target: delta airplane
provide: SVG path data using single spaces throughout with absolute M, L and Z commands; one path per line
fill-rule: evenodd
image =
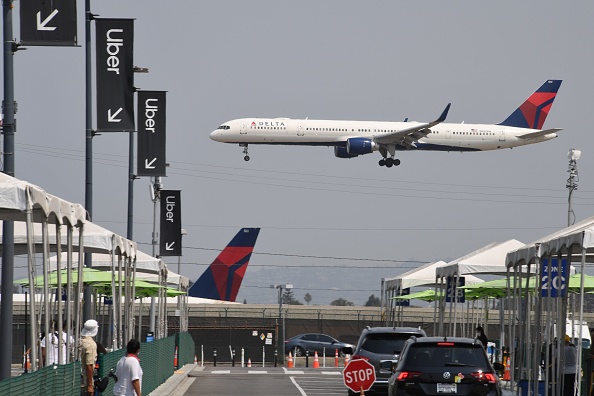
M 235 302 L 240 287 L 243 279 L 254 247 L 261 228 L 242 228 L 193 285 L 188 291 L 188 295 L 192 297 L 197 297 Z
M 561 129 L 556 128 L 543 130 L 543 125 L 561 84 L 562 80 L 548 80 L 506 119 L 498 124 L 464 124 L 444 123 L 450 107 L 450 103 L 436 120 L 428 123 L 412 122 L 357 121 L 293 119 L 285 118 L 247 118 L 231 120 L 223 124 L 210 134 L 210 138 L 218 142 L 239 144 L 243 148 L 244 160 L 249 162 L 248 144 L 333 146 L 335 156 L 339 158 L 352 158 L 377 151 L 381 154 L 380 166 L 392 167 L 400 164 L 400 160 L 395 157 L 395 151 L 415 150 L 438 151 L 482 151 L 509 148 L 543 142 L 555 138 Z

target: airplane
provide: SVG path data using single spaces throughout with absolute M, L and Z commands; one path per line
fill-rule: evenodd
M 247 268 L 260 228 L 242 228 L 225 248 L 210 265 L 188 291 L 188 296 L 235 302 L 239 289 Z
M 333 146 L 336 158 L 352 158 L 378 151 L 382 157 L 378 165 L 388 167 L 397 166 L 402 162 L 394 156 L 396 151 L 416 150 L 435 151 L 482 151 L 509 148 L 542 142 L 555 138 L 561 129 L 557 128 L 542 130 L 543 125 L 561 84 L 562 80 L 548 80 L 507 118 L 499 124 L 466 124 L 444 123 L 451 104 L 448 104 L 440 116 L 432 122 L 424 123 L 408 121 L 402 122 L 321 120 L 278 118 L 245 118 L 232 120 L 224 123 L 210 134 L 210 138 L 218 142 L 239 144 L 243 148 L 244 160 L 249 161 L 248 144 Z

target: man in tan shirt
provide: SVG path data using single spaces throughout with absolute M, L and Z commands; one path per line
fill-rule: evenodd
M 98 321 L 91 319 L 85 322 L 81 334 L 80 345 L 79 343 L 80 351 L 81 365 L 83 378 L 83 382 L 81 385 L 81 395 L 94 395 L 94 383 L 93 378 L 94 368 L 97 357 L 97 345 L 93 338 L 98 333 Z

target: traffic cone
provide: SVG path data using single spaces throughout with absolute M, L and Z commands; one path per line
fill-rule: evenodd
M 174 367 L 177 368 L 178 366 L 178 346 L 175 347 L 174 363 Z
M 249 358 L 248 357 L 247 367 L 252 367 L 251 359 Z
M 31 368 L 30 355 L 29 356 L 30 349 L 28 349 L 25 354 L 26 356 L 25 367 L 26 369 L 30 369 Z
M 350 355 L 349 354 L 345 354 L 344 363 L 344 367 L 346 367 L 350 358 Z
M 508 356 L 507 360 L 507 364 L 505 366 L 503 380 L 510 381 L 511 379 L 510 371 L 510 367 L 511 363 L 510 364 L 510 359 Z
M 290 351 L 289 352 L 287 364 L 287 367 L 290 368 L 294 368 L 294 365 L 292 355 Z
M 194 364 L 198 364 L 197 357 L 197 355 L 195 355 L 194 360 Z
M 313 368 L 319 368 L 320 366 L 318 356 L 318 354 L 316 350 L 314 354 Z
M 335 349 L 335 358 L 334 367 L 339 367 L 339 360 L 338 349 Z

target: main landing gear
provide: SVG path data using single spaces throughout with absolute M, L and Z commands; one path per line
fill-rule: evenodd
M 397 166 L 400 165 L 401 161 L 399 159 L 389 158 L 384 158 L 379 161 L 379 165 L 381 166 L 385 166 L 389 168 L 393 166 Z
M 244 161 L 249 161 L 250 159 L 249 155 L 248 154 L 248 144 L 246 143 L 240 143 L 239 146 L 242 147 L 243 147 Z

